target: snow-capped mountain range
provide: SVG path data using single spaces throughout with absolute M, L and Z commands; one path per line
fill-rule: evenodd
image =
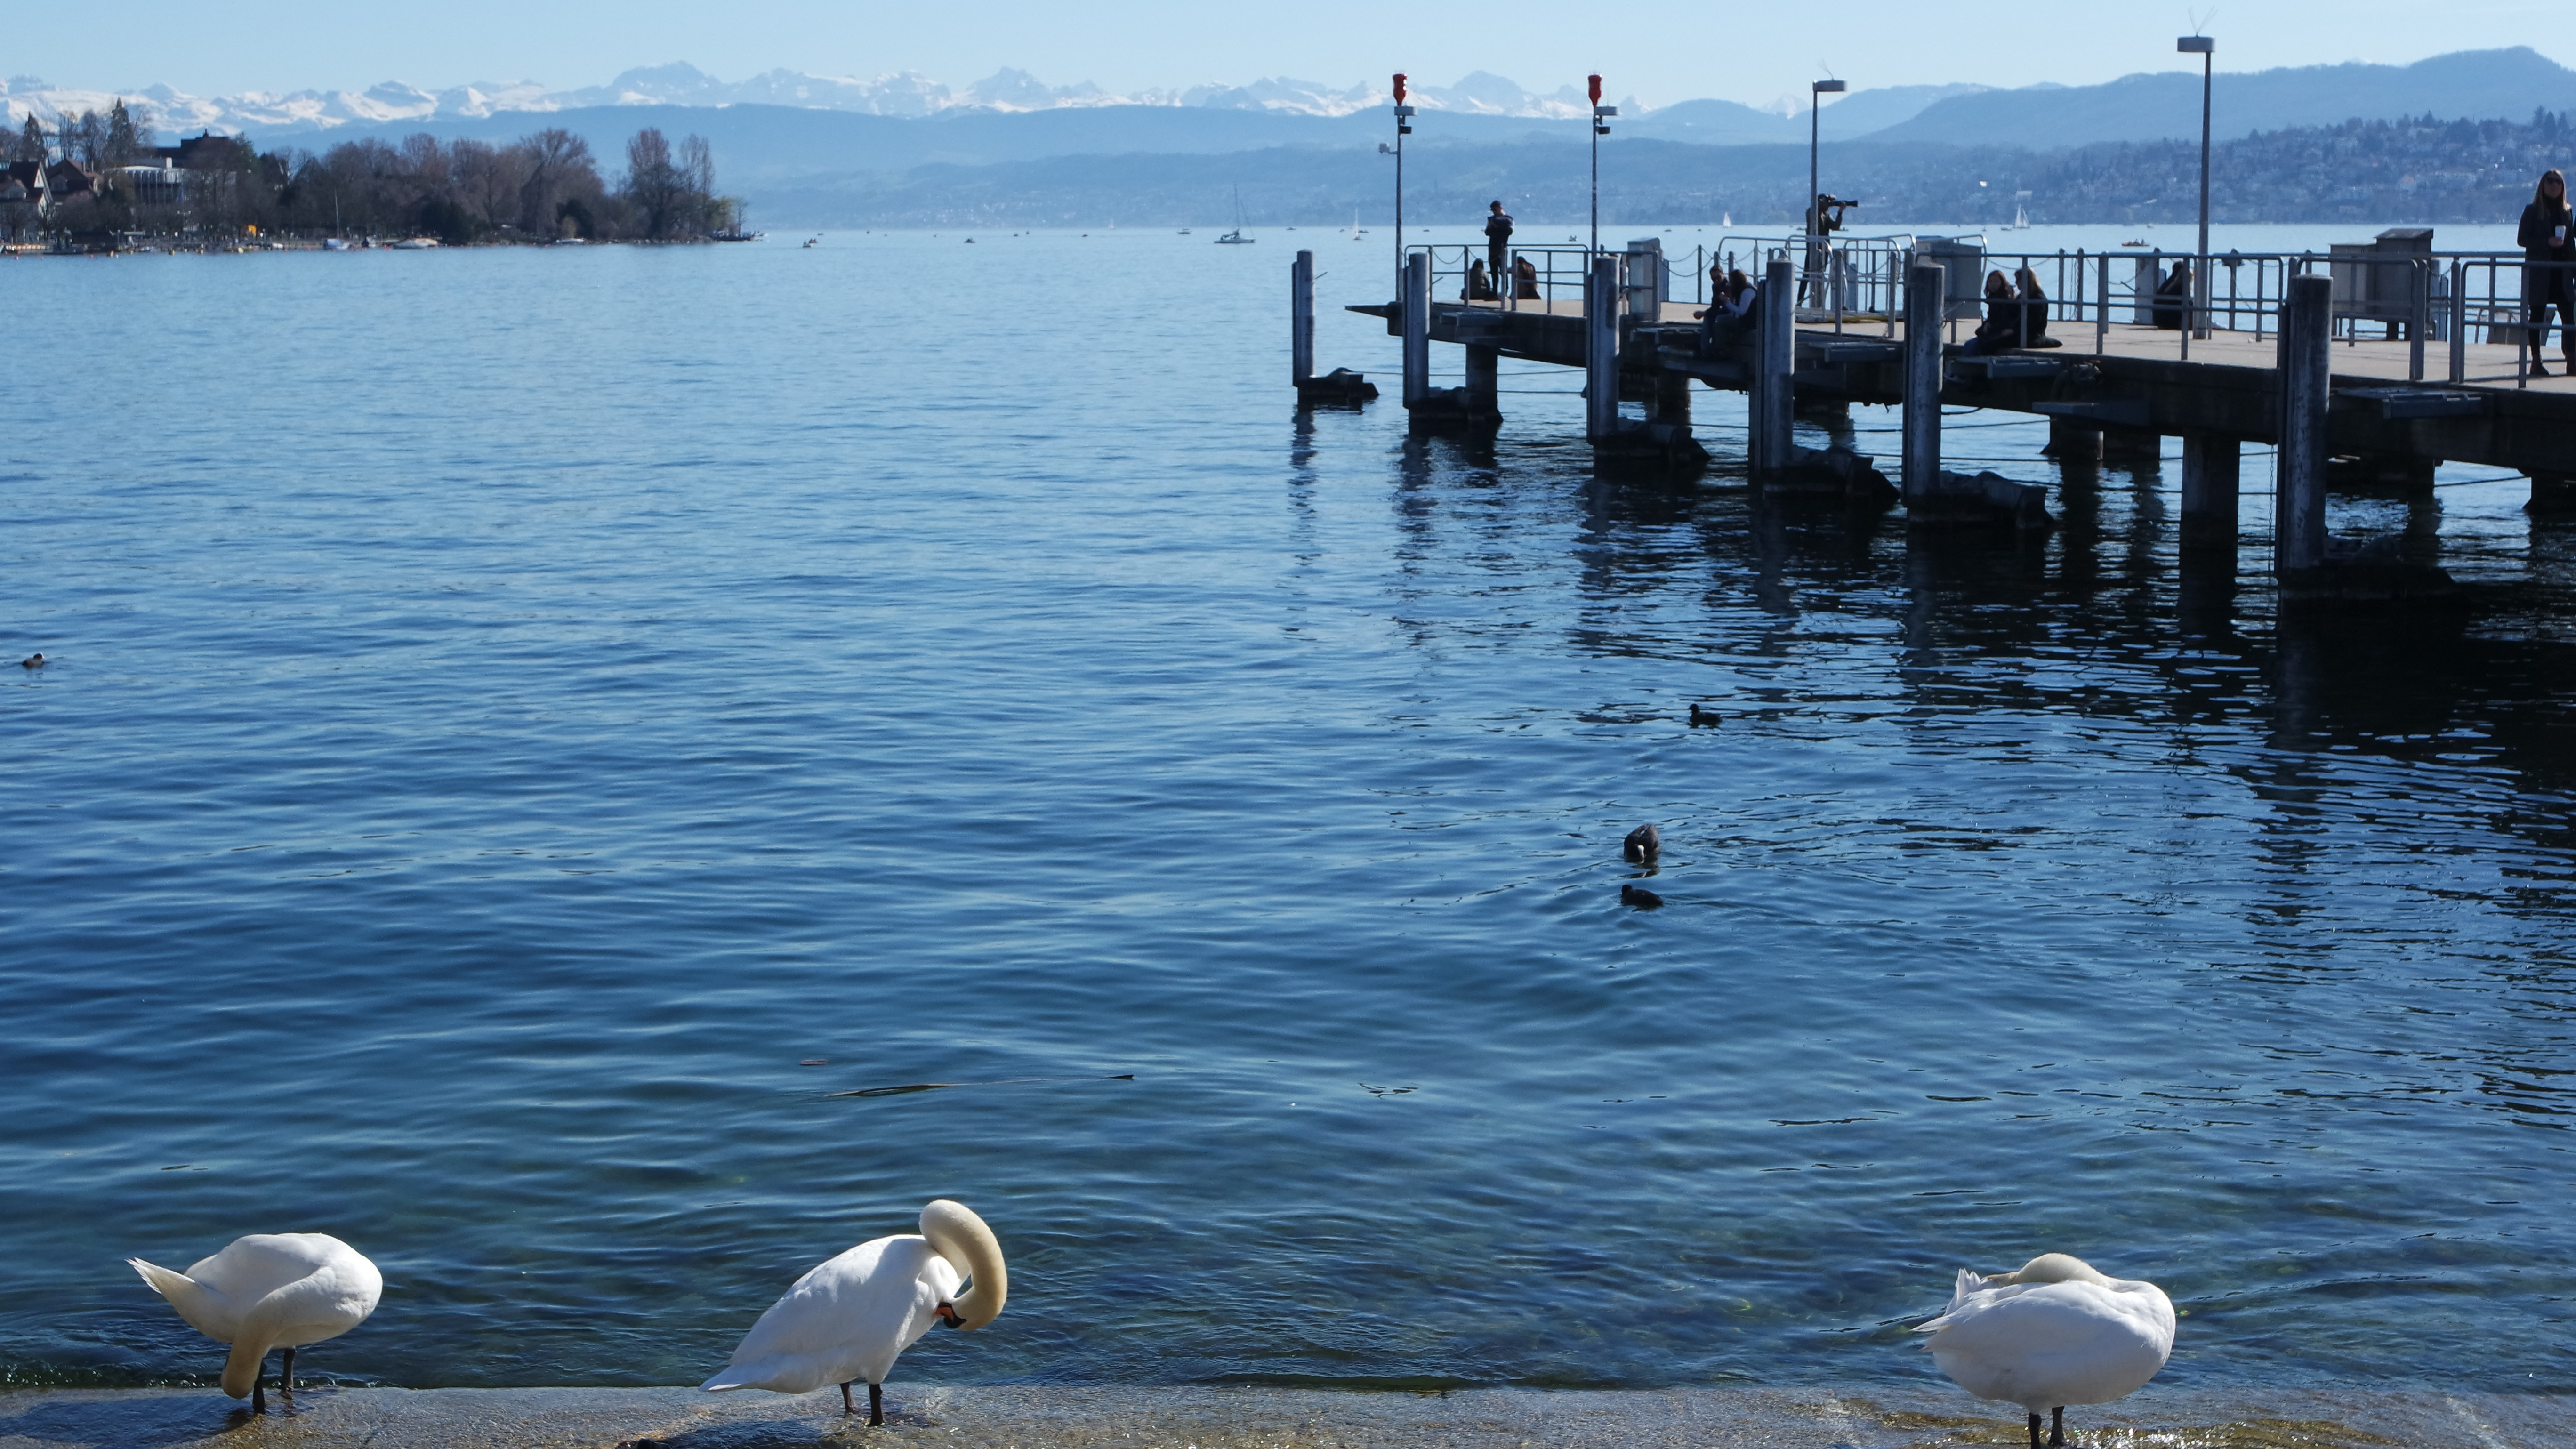
M 1125 105 L 1219 107 L 1332 117 L 1390 103 L 1386 89 L 1369 83 L 1341 89 L 1291 78 L 1268 78 L 1237 86 L 1206 85 L 1115 94 L 1089 82 L 1052 87 L 1024 70 L 1008 69 L 958 89 L 916 73 L 899 71 L 867 79 L 775 70 L 736 82 L 721 81 L 685 62 L 629 70 L 604 86 L 554 91 L 536 82 L 464 85 L 434 92 L 393 80 L 365 89 L 196 96 L 160 84 L 117 90 L 54 86 L 35 76 L 15 76 L 0 84 L 0 102 L 12 127 L 32 113 L 44 124 L 88 110 L 105 111 L 118 97 L 149 102 L 161 130 L 247 132 L 263 136 L 395 123 L 481 117 L 498 112 L 542 112 L 593 106 L 657 104 L 700 106 L 762 104 L 914 117 L 960 108 L 1018 111 Z M 1572 86 L 1541 96 L 1499 76 L 1477 71 L 1452 86 L 1409 86 L 1409 100 L 1428 109 L 1514 117 L 1571 118 L 1584 114 L 1589 101 Z

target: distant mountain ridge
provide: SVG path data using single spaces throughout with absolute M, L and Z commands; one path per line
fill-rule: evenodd
M 55 87 L 27 75 L 0 84 L 9 125 L 105 108 L 119 95 L 150 101 L 166 131 L 223 130 L 273 141 L 344 130 L 471 121 L 504 114 L 653 106 L 708 108 L 754 105 L 908 118 L 1089 109 L 1227 110 L 1330 120 L 1382 109 L 1392 98 L 1375 82 L 1341 88 L 1290 78 L 1114 94 L 1088 82 L 1055 87 L 1022 70 L 1006 69 L 959 89 L 909 71 L 862 79 L 777 70 L 728 83 L 683 62 L 628 70 L 606 85 L 553 91 L 534 81 L 460 86 L 434 92 L 392 80 L 361 91 L 334 90 L 199 97 L 158 85 L 115 91 Z M 1898 86 L 1854 91 L 1819 116 L 1823 139 L 2042 149 L 2198 135 L 2198 77 L 2178 70 L 2135 74 L 2093 87 Z M 2576 73 L 2527 47 L 2442 55 L 2406 66 L 2347 64 L 2219 73 L 2214 80 L 2216 132 L 2221 140 L 2284 127 L 2431 115 L 2444 119 L 2512 119 L 2576 105 Z M 1792 99 L 1761 107 L 1708 98 L 1645 109 L 1630 98 L 1618 133 L 1701 144 L 1791 144 L 1807 140 L 1808 119 Z M 1449 86 L 1414 85 L 1409 98 L 1442 121 L 1464 117 L 1567 121 L 1585 115 L 1589 101 L 1571 85 L 1542 95 L 1489 72 L 1474 72 Z

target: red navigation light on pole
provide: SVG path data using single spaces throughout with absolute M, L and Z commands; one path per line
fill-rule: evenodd
M 1406 103 L 1406 73 L 1394 73 L 1392 78 L 1394 100 L 1393 113 L 1396 120 L 1396 139 L 1393 151 L 1395 162 L 1395 240 L 1399 302 L 1403 296 L 1403 276 L 1405 265 L 1403 210 L 1403 138 L 1411 132 L 1410 120 L 1416 113 L 1415 108 Z
M 1600 137 L 1609 133 L 1607 119 L 1616 117 L 1618 108 L 1602 106 L 1599 102 L 1602 94 L 1602 76 L 1592 73 L 1588 78 L 1588 91 L 1592 106 L 1591 122 L 1592 180 L 1592 234 L 1591 247 L 1593 255 L 1599 255 L 1598 196 L 1598 142 Z

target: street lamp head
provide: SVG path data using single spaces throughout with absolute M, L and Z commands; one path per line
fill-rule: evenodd
M 2210 54 L 2214 52 L 2214 38 L 2205 36 L 2190 36 L 2177 38 L 2177 53 Z
M 1847 91 L 1847 83 L 1839 79 L 1827 79 L 1811 82 L 1812 93 L 1843 93 Z

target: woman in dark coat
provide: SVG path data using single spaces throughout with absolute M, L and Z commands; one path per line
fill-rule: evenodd
M 2193 280 L 2192 269 L 2187 262 L 2176 261 L 2169 275 L 2158 285 L 2151 307 L 2151 315 L 2154 327 L 2164 330 L 2181 330 L 2193 298 Z
M 2012 285 L 2000 270 L 1990 271 L 1984 287 L 1986 315 L 1984 322 L 1962 350 L 1963 356 L 1980 356 L 2021 346 L 2021 304 L 2015 296 Z
M 2517 240 L 2527 258 L 2522 287 L 2527 309 L 2524 337 L 2532 356 L 2531 372 L 2536 376 L 2549 375 L 2540 360 L 2548 325 L 2547 314 L 2552 305 L 2558 310 L 2563 365 L 2569 375 L 2576 376 L 2576 310 L 2571 310 L 2571 298 L 2576 298 L 2576 213 L 2572 213 L 2562 172 L 2553 168 L 2542 175 L 2533 200 L 2522 215 Z

